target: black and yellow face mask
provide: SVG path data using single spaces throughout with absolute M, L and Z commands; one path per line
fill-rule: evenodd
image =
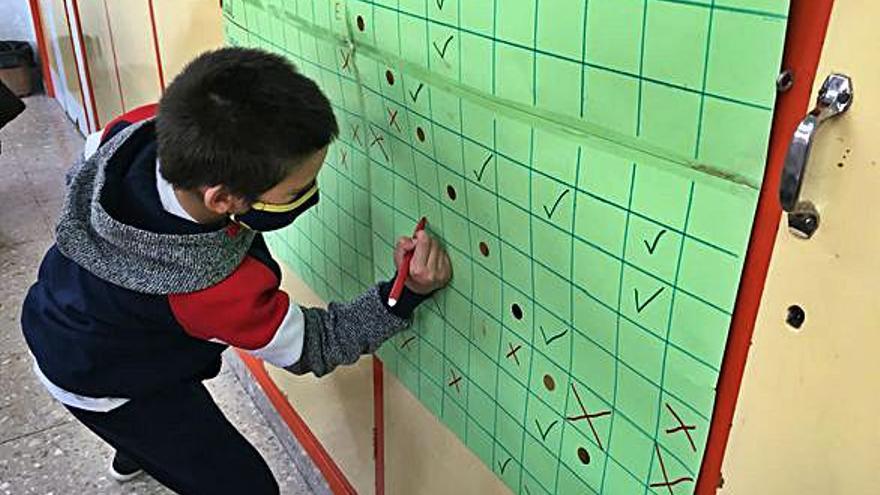
M 319 202 L 318 186 L 315 181 L 298 195 L 290 202 L 282 204 L 259 202 L 253 203 L 248 211 L 240 215 L 230 215 L 233 221 L 249 229 L 259 232 L 266 232 L 281 229 L 291 224 L 301 214 Z

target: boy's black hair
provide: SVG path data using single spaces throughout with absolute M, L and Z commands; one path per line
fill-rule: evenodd
M 338 134 L 338 126 L 329 101 L 312 80 L 299 73 L 293 64 L 280 56 L 260 50 L 230 47 L 204 53 L 189 63 L 168 87 L 160 102 L 156 124 L 161 173 L 174 186 L 187 189 L 223 184 L 231 193 L 253 200 L 282 181 L 301 159 L 329 144 Z

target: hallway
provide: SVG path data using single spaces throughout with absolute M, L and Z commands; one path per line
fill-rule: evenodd
M 0 285 L 0 495 L 39 494 L 43 495 L 90 494 L 164 494 L 172 493 L 145 475 L 125 484 L 119 484 L 109 477 L 107 470 L 111 449 L 81 425 L 47 394 L 32 372 L 32 364 L 19 327 L 20 305 L 35 277 L 40 259 L 52 242 L 53 223 L 63 201 L 64 172 L 81 151 L 84 140 L 53 99 L 38 96 L 26 99 L 28 107 L 24 114 L 0 131 L 0 271 L 2 278 Z M 220 406 L 230 419 L 266 458 L 280 484 L 282 494 L 310 493 L 304 480 L 233 371 L 224 362 L 224 369 L 218 377 L 207 384 Z

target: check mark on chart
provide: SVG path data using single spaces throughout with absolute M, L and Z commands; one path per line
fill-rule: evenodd
M 412 341 L 416 339 L 416 336 L 411 336 L 406 339 L 403 342 L 400 346 L 400 349 L 403 349 L 407 347 Z
M 557 198 L 552 207 L 548 209 L 546 205 L 542 205 L 546 215 L 547 215 L 548 219 L 552 219 L 552 217 L 560 203 L 569 192 L 569 190 L 567 189 L 561 193 Z
M 507 466 L 510 462 L 512 459 L 510 456 L 507 460 L 502 463 L 499 462 L 500 473 L 503 474 Z
M 434 302 L 437 309 L 437 311 L 440 317 L 445 320 L 445 313 L 440 303 L 436 298 L 431 298 Z
M 543 429 L 537 419 L 535 419 L 535 423 L 542 438 L 542 441 L 545 441 L 547 436 L 552 429 L 558 422 L 558 420 L 553 421 L 548 425 L 546 429 Z
M 432 43 L 435 49 L 438 53 L 441 58 L 445 60 L 445 54 L 449 45 L 455 36 L 451 35 L 445 40 L 442 50 L 435 41 Z
M 424 83 L 420 83 L 414 94 L 411 90 L 409 93 L 411 98 L 412 98 L 413 102 L 416 102 L 418 97 L 424 86 Z
M 568 331 L 567 329 L 557 334 L 553 335 L 548 338 L 542 325 L 539 325 L 539 329 L 546 345 L 548 345 L 559 338 L 563 337 Z
M 656 235 L 653 241 L 649 244 L 647 240 L 643 240 L 643 242 L 648 251 L 649 254 L 653 254 L 657 246 L 660 239 L 667 231 L 665 228 Z
M 436 4 L 439 10 L 442 10 L 445 2 L 445 0 L 436 0 Z
M 637 288 L 634 288 L 635 301 L 636 307 L 637 312 L 640 313 L 653 301 L 665 290 L 665 287 L 661 287 L 655 292 L 645 301 L 641 304 L 640 301 L 639 292 Z
M 489 163 L 493 157 L 491 153 L 484 161 L 479 171 L 475 170 L 473 170 L 474 173 L 478 182 L 480 182 L 484 174 L 486 168 Z

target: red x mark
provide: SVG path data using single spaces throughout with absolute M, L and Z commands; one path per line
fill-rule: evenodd
M 340 50 L 343 59 L 343 63 L 341 69 L 344 70 L 349 70 L 349 67 L 351 59 L 352 52 L 351 51 L 347 52 L 343 50 Z
M 600 449 L 604 451 L 601 440 L 593 424 L 592 419 L 602 417 L 611 414 L 611 411 L 603 411 L 592 414 L 588 412 L 581 399 L 574 383 L 572 383 L 571 386 L 579 406 L 582 412 L 582 415 L 570 417 L 565 418 L 570 421 L 586 420 L 591 430 L 595 440 Z
M 650 484 L 650 487 L 666 487 L 671 495 L 675 495 L 672 487 L 680 483 L 687 482 L 692 482 L 694 481 L 692 477 L 680 477 L 670 482 L 667 471 L 664 463 L 659 445 L 655 443 L 656 452 L 659 462 L 664 480 L 665 481 Z
M 354 124 L 353 129 L 353 140 L 357 142 L 358 144 L 363 145 L 360 138 L 359 133 L 359 126 Z
M 508 343 L 510 351 L 506 354 L 507 359 L 513 357 L 518 367 L 520 364 L 519 360 L 517 356 L 517 352 L 521 349 L 522 345 L 521 344 L 514 347 L 511 343 Z
M 454 370 L 450 370 L 452 375 L 452 379 L 449 383 L 448 386 L 455 386 L 457 393 L 461 394 L 460 393 L 460 388 L 459 383 L 462 379 L 462 376 L 456 376 L 455 372 Z
M 668 434 L 672 434 L 681 431 L 683 431 L 687 437 L 688 441 L 694 452 L 697 450 L 693 439 L 690 433 L 690 430 L 695 430 L 697 426 L 693 425 L 686 425 L 679 416 L 667 402 L 666 407 L 669 411 L 674 417 L 679 424 L 679 426 L 664 430 Z
M 386 161 L 389 161 L 389 157 L 384 149 L 383 141 L 384 143 L 384 136 L 377 135 L 371 127 L 370 131 L 373 136 L 374 140 L 370 143 L 370 147 L 378 144 L 379 148 L 383 155 Z
M 388 109 L 389 117 L 389 126 L 394 126 L 398 131 L 402 131 L 399 125 L 396 120 L 398 114 L 398 110 L 396 110 Z

